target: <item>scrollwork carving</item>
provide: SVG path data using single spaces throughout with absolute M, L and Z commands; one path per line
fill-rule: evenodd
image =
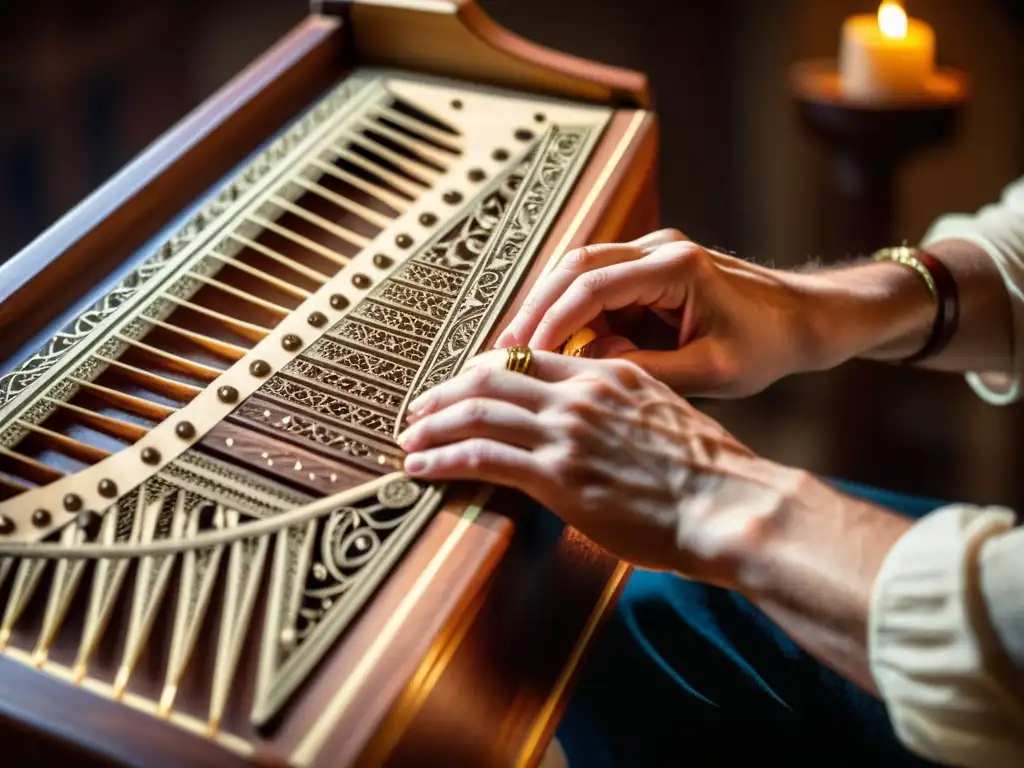
M 560 192 L 585 158 L 594 140 L 590 127 L 574 128 L 551 128 L 536 153 L 537 160 L 519 186 L 516 195 L 493 238 L 489 241 L 485 253 L 478 259 L 455 304 L 456 308 L 447 318 L 418 374 L 416 383 L 410 389 L 407 401 L 457 373 L 468 357 L 477 351 L 484 335 L 504 308 L 508 298 L 528 268 L 539 238 L 557 209 L 556 203 L 562 199 Z M 402 421 L 399 417 L 396 428 L 400 428 Z
M 367 485 L 364 498 L 334 508 L 313 523 L 295 526 L 278 534 L 278 557 L 274 567 L 253 714 L 255 723 L 263 723 L 277 711 L 365 603 L 398 558 L 439 505 L 441 492 L 402 475 Z

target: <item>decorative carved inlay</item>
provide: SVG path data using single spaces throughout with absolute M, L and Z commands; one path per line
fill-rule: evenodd
M 509 299 L 530 265 L 532 256 L 551 219 L 557 211 L 557 202 L 585 158 L 591 136 L 589 129 L 551 128 L 536 153 L 537 160 L 519 187 L 517 195 L 497 230 L 487 242 L 486 253 L 476 261 L 472 275 L 464 284 L 455 302 L 456 309 L 447 318 L 424 363 L 420 366 L 415 384 L 409 388 L 407 403 L 424 391 L 456 374 L 469 358 L 478 352 L 486 334 L 503 311 Z M 396 430 L 402 423 L 401 416 L 396 423 Z
M 278 711 L 284 700 L 298 687 L 387 573 L 388 569 L 436 507 L 441 497 L 440 492 L 401 475 L 361 487 L 365 495 L 306 523 L 288 527 L 277 534 L 275 560 L 253 716 L 254 723 L 263 724 Z

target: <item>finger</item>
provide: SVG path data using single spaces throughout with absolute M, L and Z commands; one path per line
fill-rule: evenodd
M 581 274 L 617 263 L 633 261 L 643 257 L 646 253 L 631 244 L 600 244 L 577 249 L 566 254 L 555 269 L 541 279 L 526 298 L 515 317 L 497 341 L 496 346 L 501 347 L 527 342 L 533 335 L 538 323 L 552 305 Z
M 486 353 L 470 361 L 470 367 L 455 377 L 428 390 L 408 404 L 407 411 L 407 421 L 411 423 L 467 399 L 480 398 L 503 401 L 534 412 L 542 410 L 550 403 L 551 393 L 543 382 L 531 377 L 504 370 L 506 352 L 501 350 L 494 353 Z
M 721 395 L 728 394 L 730 384 L 734 377 L 733 365 L 730 356 L 720 342 L 703 337 L 677 350 L 669 351 L 627 351 L 615 356 L 634 363 L 684 397 Z
M 498 400 L 471 397 L 423 418 L 399 436 L 398 441 L 407 454 L 473 438 L 485 438 L 528 449 L 537 448 L 545 442 L 545 432 L 536 414 L 522 407 Z
M 542 466 L 533 453 L 521 448 L 482 438 L 476 438 L 405 456 L 403 469 L 409 476 L 430 480 L 474 480 L 517 488 L 536 498 L 543 496 L 544 474 Z
M 663 322 L 672 327 L 678 329 L 681 324 L 681 320 L 678 314 L 668 310 L 656 308 L 651 309 Z
M 637 350 L 638 348 L 632 341 L 625 337 L 621 336 L 607 336 L 596 339 L 593 343 L 590 350 L 592 358 L 606 358 L 619 357 L 628 352 Z
M 537 324 L 549 307 L 572 283 L 575 278 L 588 271 L 613 264 L 639 259 L 666 243 L 687 240 L 682 233 L 673 229 L 665 229 L 650 233 L 629 243 L 614 243 L 585 246 L 567 253 L 552 272 L 540 280 L 527 297 L 516 316 L 497 340 L 496 346 L 500 348 L 526 342 L 535 332 Z
M 685 271 L 689 262 L 696 260 L 696 250 L 694 246 L 666 245 L 645 259 L 634 263 L 621 263 L 599 269 L 577 277 L 564 293 L 553 303 L 539 322 L 528 344 L 535 349 L 546 349 L 585 325 L 602 312 L 617 310 L 632 305 L 666 308 L 678 306 L 686 292 Z
M 562 381 L 583 373 L 600 373 L 608 364 L 601 361 L 582 357 L 569 357 L 550 352 L 533 352 L 530 376 L 505 370 L 507 350 L 491 350 L 472 359 L 465 370 L 457 376 L 427 391 L 410 403 L 407 409 L 407 420 L 411 423 L 466 399 L 477 397 L 505 401 L 536 413 L 548 406 L 555 395 L 547 384 Z
M 678 242 L 689 241 L 689 238 L 682 232 L 674 228 L 665 228 L 644 235 L 632 241 L 631 244 L 648 252 L 649 252 L 662 245 L 673 242 Z

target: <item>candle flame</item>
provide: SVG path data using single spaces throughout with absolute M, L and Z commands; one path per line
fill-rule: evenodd
M 902 39 L 907 36 L 908 26 L 907 14 L 899 3 L 892 0 L 885 0 L 880 6 L 878 12 L 878 22 L 880 30 L 885 37 L 892 39 Z

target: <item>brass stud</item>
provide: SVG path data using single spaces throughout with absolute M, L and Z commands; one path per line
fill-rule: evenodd
M 76 494 L 66 494 L 63 499 L 63 505 L 66 510 L 70 512 L 76 512 L 82 508 L 82 498 Z
M 104 478 L 98 483 L 97 490 L 100 495 L 106 498 L 114 498 L 117 494 L 117 486 L 115 482 L 108 478 Z
M 271 369 L 269 364 L 263 360 L 254 360 L 249 367 L 250 374 L 256 377 L 264 377 L 269 374 Z
M 378 454 L 378 464 L 382 466 L 388 466 L 400 471 L 403 466 L 402 460 L 396 457 L 383 454 Z
M 374 266 L 380 269 L 385 269 L 390 267 L 394 263 L 392 258 L 382 253 L 378 253 L 373 258 Z
M 34 511 L 31 517 L 31 521 L 33 525 L 40 528 L 48 526 L 50 524 L 52 517 L 48 510 L 40 508 Z
M 217 392 L 217 396 L 220 401 L 226 403 L 234 403 L 238 400 L 239 394 L 238 390 L 234 387 L 225 385 L 218 388 Z
M 287 334 L 282 337 L 281 344 L 286 351 L 293 352 L 299 349 L 302 345 L 302 341 L 300 337 L 295 334 Z
M 534 115 L 534 120 L 539 123 L 543 123 L 546 119 L 546 114 L 539 112 Z
M 8 535 L 14 532 L 16 526 L 13 520 L 6 515 L 0 515 L 0 535 Z
M 463 103 L 460 99 L 455 99 L 451 101 L 451 107 L 454 109 L 459 110 L 463 108 Z
M 419 222 L 422 226 L 427 227 L 433 226 L 437 223 L 438 219 L 437 215 L 429 212 L 425 212 L 419 216 Z
M 462 201 L 463 197 L 461 193 L 454 190 L 444 192 L 442 199 L 446 204 L 453 205 L 460 203 Z
M 317 328 L 323 327 L 327 323 L 328 319 L 322 312 L 314 311 L 308 316 L 307 321 L 310 326 Z
M 525 142 L 530 140 L 534 138 L 534 133 L 529 130 L 524 128 L 520 128 L 515 131 L 514 136 L 517 140 Z
M 362 290 L 367 288 L 371 285 L 371 281 L 369 277 L 360 273 L 358 273 L 352 276 L 352 282 L 355 288 Z
M 91 510 L 82 510 L 76 517 L 76 522 L 77 526 L 91 536 L 95 534 L 100 518 L 98 514 Z
M 492 154 L 492 158 L 497 161 L 502 162 L 508 160 L 511 154 L 506 150 L 502 148 L 499 148 L 494 150 Z
M 336 310 L 345 310 L 349 305 L 349 300 L 344 295 L 338 294 L 333 294 L 330 298 L 329 302 L 331 307 Z
M 409 247 L 413 244 L 413 240 L 411 236 L 407 234 L 403 233 L 398 235 L 395 240 L 397 246 L 404 249 Z
M 478 168 L 474 168 L 469 171 L 467 175 L 468 179 L 472 182 L 478 182 L 482 181 L 486 178 L 486 174 L 483 170 Z
M 156 448 L 150 447 L 145 447 L 141 452 L 140 457 L 143 463 L 150 465 L 154 465 L 159 463 L 161 459 L 161 454 Z
M 194 438 L 196 434 L 195 426 L 190 422 L 186 421 L 182 421 L 175 426 L 175 433 L 179 438 L 188 440 Z

